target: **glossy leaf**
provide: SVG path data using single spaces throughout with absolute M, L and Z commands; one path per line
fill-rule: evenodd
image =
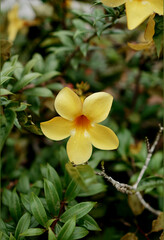
M 48 240 L 57 240 L 56 236 L 55 235 L 51 229 L 50 227 L 48 230 Z
M 37 236 L 42 235 L 45 231 L 45 229 L 37 228 L 32 228 L 27 230 L 21 234 L 19 235 L 22 236 Z
M 46 179 L 44 181 L 44 188 L 46 201 L 50 212 L 51 213 L 55 216 L 57 216 L 59 212 L 60 208 L 60 200 L 57 192 L 55 187 L 53 183 Z
M 24 94 L 28 96 L 32 96 L 47 97 L 52 97 L 54 96 L 52 92 L 52 91 L 47 88 L 43 87 L 37 87 L 35 88 L 29 89 L 24 91 Z
M 28 229 L 30 225 L 30 220 L 31 218 L 29 213 L 25 213 L 20 219 L 17 225 L 15 232 L 15 238 L 18 239 L 20 238 L 19 235 Z
M 12 217 L 15 221 L 16 222 L 18 222 L 19 218 L 20 220 L 21 214 L 21 207 L 19 198 L 17 192 L 16 194 L 16 190 L 13 190 L 13 192 L 11 194 L 9 209 Z
M 93 202 L 82 202 L 80 203 L 79 203 L 65 211 L 60 218 L 61 221 L 64 222 L 65 222 L 73 216 L 76 215 L 76 218 L 77 220 L 81 218 L 87 214 L 87 213 L 91 211 L 91 210 L 95 205 L 97 203 Z
M 82 226 L 89 230 L 94 231 L 101 231 L 101 230 L 98 225 L 96 221 L 89 215 L 88 214 L 86 215 L 80 219 L 79 218 L 79 222 L 80 226 Z
M 35 79 L 39 77 L 41 74 L 39 73 L 30 73 L 26 75 L 15 84 L 12 90 L 14 92 L 16 92 L 23 88 Z
M 89 232 L 88 230 L 82 227 L 75 227 L 75 229 L 71 237 L 72 240 L 75 239 L 80 239 L 85 237 Z
M 40 199 L 33 193 L 32 192 L 30 200 L 31 210 L 35 218 L 41 225 L 46 227 L 46 225 L 47 221 L 48 221 L 46 212 Z
M 75 228 L 76 220 L 76 216 L 70 216 L 70 217 L 65 223 L 61 229 L 57 238 L 59 240 L 69 240 Z
M 65 195 L 65 199 L 69 201 L 70 201 L 76 197 L 79 193 L 80 192 L 80 188 L 78 184 L 73 180 L 71 180 L 66 190 Z

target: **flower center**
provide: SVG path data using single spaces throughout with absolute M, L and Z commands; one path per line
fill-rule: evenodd
M 78 116 L 75 120 L 74 119 L 75 128 L 79 129 L 80 128 L 84 130 L 85 128 L 87 130 L 90 126 L 91 124 L 87 117 L 83 115 Z

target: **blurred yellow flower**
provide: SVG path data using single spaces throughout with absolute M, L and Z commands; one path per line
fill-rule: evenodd
M 155 32 L 155 23 L 154 18 L 155 14 L 154 14 L 150 16 L 148 22 L 144 35 L 144 40 L 145 40 L 144 42 L 136 43 L 128 43 L 128 46 L 133 49 L 136 50 L 141 50 L 150 48 L 154 43 L 153 38 L 153 36 Z
M 127 22 L 128 28 L 129 29 L 131 30 L 137 27 L 138 26 L 150 16 L 151 14 L 156 13 L 160 15 L 163 15 L 163 0 L 101 0 L 103 4 L 108 6 L 111 7 L 117 7 L 125 3 L 126 7 Z
M 30 26 L 38 25 L 39 23 L 39 21 L 35 20 L 32 21 L 20 19 L 18 14 L 19 8 L 18 4 L 17 6 L 16 4 L 8 13 L 7 17 L 8 19 L 8 26 L 7 30 L 8 34 L 8 40 L 12 42 L 13 41 L 14 41 L 18 32 L 25 27 Z
M 83 101 L 77 95 L 77 94 L 70 89 L 66 87 L 60 91 L 55 100 L 55 108 L 58 113 L 61 117 L 55 117 L 48 121 L 41 123 L 41 128 L 44 135 L 53 140 L 61 140 L 66 138 L 70 136 L 67 145 L 67 150 L 68 156 L 71 162 L 77 165 L 82 164 L 88 161 L 91 156 L 92 152 L 92 145 L 99 149 L 106 150 L 112 150 L 117 148 L 119 144 L 119 140 L 115 134 L 112 130 L 104 126 L 98 124 L 107 118 L 112 104 L 113 98 L 109 93 L 101 92 L 95 93 L 89 96 Z

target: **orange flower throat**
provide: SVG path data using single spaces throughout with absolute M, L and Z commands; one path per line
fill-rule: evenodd
M 84 130 L 84 129 L 88 129 L 89 128 L 91 124 L 87 117 L 83 115 L 81 115 L 77 117 L 74 121 L 75 128 L 79 129 L 80 128 Z

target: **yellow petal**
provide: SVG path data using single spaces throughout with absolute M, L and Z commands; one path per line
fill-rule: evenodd
M 59 115 L 60 115 L 64 118 L 68 120 L 74 120 L 75 118 L 76 117 L 81 114 L 82 108 L 82 103 L 79 97 L 69 88 L 65 87 L 60 91 L 55 100 L 55 108 Z
M 118 148 L 119 142 L 119 141 L 116 135 L 112 130 L 107 127 L 98 124 L 94 124 L 96 125 L 90 129 L 89 132 L 91 143 L 97 148 L 104 150 L 110 150 Z
M 148 17 L 153 13 L 152 7 L 149 1 L 148 0 L 142 1 L 134 0 L 130 1 L 130 0 L 126 3 L 126 8 L 127 22 L 128 28 L 131 30 L 135 28 L 139 25 Z
M 149 41 L 151 42 L 139 43 L 128 43 L 128 46 L 134 50 L 141 50 L 145 49 L 150 48 L 150 47 L 153 43 L 153 41 Z
M 155 32 L 155 23 L 154 18 L 155 14 L 152 14 L 149 18 L 145 32 L 144 37 L 146 41 L 151 41 L 153 38 L 153 36 Z
M 88 161 L 88 160 L 91 156 L 92 152 L 92 146 L 91 144 L 88 136 L 85 136 L 83 131 L 78 131 L 74 134 L 76 135 L 71 136 L 69 140 L 68 141 L 67 146 L 67 150 L 68 156 L 71 162 L 72 162 L 77 165 L 82 164 Z
M 71 122 L 67 120 L 62 118 L 63 117 L 56 117 L 48 121 L 40 123 L 41 129 L 44 135 L 50 139 L 55 140 L 61 140 L 70 136 L 70 133 L 72 129 L 72 124 Z
M 158 15 L 163 15 L 163 0 L 149 0 L 149 1 L 154 12 L 160 14 Z
M 113 98 L 110 94 L 103 92 L 99 92 L 91 95 L 84 100 L 83 107 L 83 115 L 85 115 L 91 122 L 95 122 L 97 123 L 102 121 L 105 120 L 108 115 L 111 108 L 112 103 L 113 99 Z
M 102 3 L 107 6 L 112 7 L 117 7 L 125 3 L 127 0 L 101 0 Z

